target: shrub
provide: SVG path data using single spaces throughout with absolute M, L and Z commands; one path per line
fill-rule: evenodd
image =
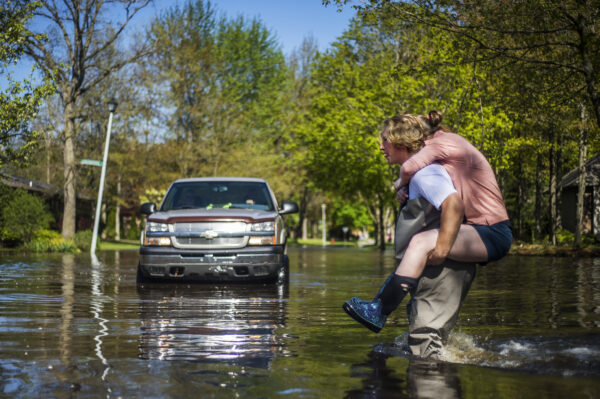
M 80 251 L 73 240 L 66 240 L 57 231 L 45 230 L 38 230 L 32 240 L 25 245 L 25 248 L 33 252 L 72 252 L 76 253 Z
M 130 221 L 129 230 L 127 235 L 127 239 L 132 240 L 138 240 L 140 237 L 140 232 L 137 223 L 137 218 L 135 214 L 133 214 Z
M 93 233 L 91 230 L 83 230 L 75 233 L 73 240 L 77 248 L 84 252 L 89 252 L 91 248 L 91 244 Z
M 558 245 L 567 245 L 565 246 L 573 245 L 574 241 L 574 237 L 575 238 L 573 233 L 567 230 L 563 229 L 559 230 L 558 230 L 556 235 L 557 239 Z
M 45 202 L 39 197 L 18 189 L 2 209 L 2 219 L 4 227 L 3 231 L 3 235 L 10 234 L 22 242 L 29 243 L 34 237 L 36 231 L 43 229 L 47 229 L 52 221 L 52 215 L 48 212 Z
M 116 217 L 116 210 L 112 209 L 108 214 L 106 222 L 106 225 L 104 229 L 104 234 L 107 239 L 115 239 L 116 235 L 116 225 L 115 221 Z

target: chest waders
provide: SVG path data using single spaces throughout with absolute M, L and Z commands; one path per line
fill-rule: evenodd
M 409 345 L 413 355 L 420 357 L 436 357 L 446 342 L 449 334 L 456 322 L 460 308 L 475 276 L 475 263 L 461 263 L 448 260 L 438 266 L 427 266 L 422 276 L 418 280 L 392 273 L 386 280 L 375 297 L 370 302 L 354 297 L 343 304 L 343 309 L 354 319 L 376 333 L 383 328 L 389 314 L 399 305 L 409 291 L 412 298 L 406 306 L 409 320 Z M 415 234 L 428 229 L 439 228 L 440 214 L 432 205 L 423 198 L 408 200 L 399 213 L 396 225 L 395 238 L 395 251 L 396 265 L 400 262 L 411 239 Z

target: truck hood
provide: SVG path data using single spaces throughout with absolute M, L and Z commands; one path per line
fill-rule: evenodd
M 225 209 L 221 208 L 213 209 L 200 209 L 187 209 L 173 210 L 165 212 L 157 212 L 152 214 L 148 217 L 148 221 L 162 223 L 189 222 L 215 221 L 238 220 L 242 220 L 250 223 L 276 219 L 277 212 L 269 211 L 246 209 Z

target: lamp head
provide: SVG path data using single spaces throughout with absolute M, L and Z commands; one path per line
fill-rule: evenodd
M 118 103 L 113 99 L 112 99 L 106 104 L 108 105 L 108 109 L 110 113 L 114 113 L 116 110 Z

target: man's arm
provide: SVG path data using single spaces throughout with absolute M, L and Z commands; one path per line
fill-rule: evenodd
M 429 254 L 427 262 L 428 265 L 439 265 L 446 259 L 455 241 L 462 222 L 464 217 L 464 205 L 460 196 L 456 193 L 449 195 L 442 203 L 441 208 L 441 215 L 440 228 L 435 248 Z

